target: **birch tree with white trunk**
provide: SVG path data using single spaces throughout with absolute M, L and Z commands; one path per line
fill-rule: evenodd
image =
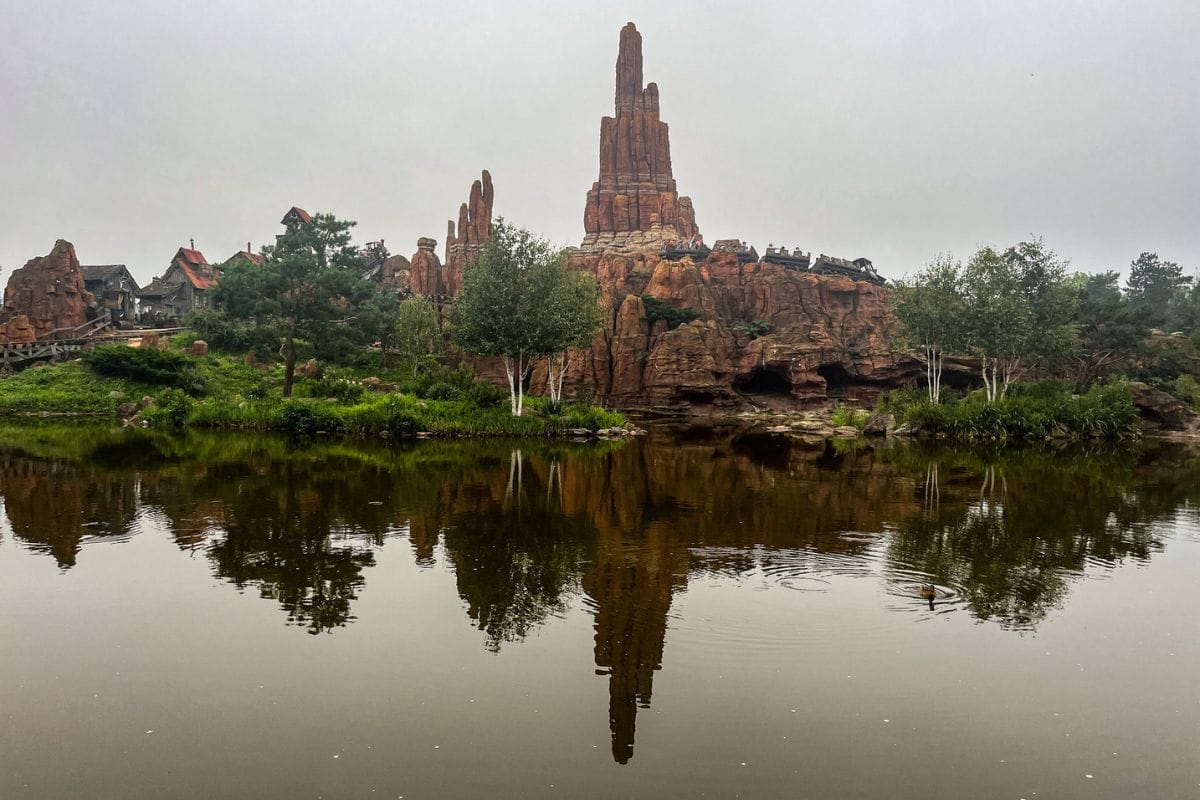
M 940 255 L 909 280 L 898 282 L 894 287 L 890 297 L 893 312 L 900 324 L 903 338 L 908 346 L 920 351 L 926 369 L 927 399 L 936 405 L 941 399 L 942 377 L 945 353 L 962 347 L 964 301 L 960 287 L 962 264 L 949 255 Z

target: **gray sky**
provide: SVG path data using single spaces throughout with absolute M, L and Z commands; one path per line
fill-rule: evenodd
M 192 237 L 211 262 L 272 240 L 283 212 L 293 205 L 357 220 L 356 241 L 385 237 L 391 252 L 412 255 L 418 235 L 444 239 L 445 228 L 483 167 L 493 172 L 497 214 L 565 245 L 580 242 L 585 193 L 597 176 L 599 117 L 613 112 L 613 72 L 620 26 L 632 19 L 643 34 L 646 80 L 659 83 L 679 189 L 693 198 L 706 240 L 733 237 L 849 257 L 869 256 L 887 277 L 909 273 L 943 250 L 965 257 L 982 243 L 1006 245 L 1036 233 L 1080 270 L 1122 269 L 1144 249 L 1196 269 L 1200 259 L 1200 1 L 926 0 L 919 2 L 473 2 L 174 0 L 126 2 L 0 0 L 0 280 L 61 237 L 74 242 L 82 263 L 125 263 L 142 283 L 164 270 L 175 249 Z

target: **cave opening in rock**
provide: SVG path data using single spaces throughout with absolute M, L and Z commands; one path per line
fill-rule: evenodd
M 826 382 L 826 396 L 832 398 L 843 398 L 850 394 L 849 389 L 856 383 L 854 379 L 840 363 L 828 363 L 818 366 L 817 372 Z
M 790 381 L 777 373 L 764 369 L 760 369 L 755 371 L 749 379 L 739 382 L 739 389 L 743 392 L 749 394 L 786 396 L 791 394 L 793 387 Z

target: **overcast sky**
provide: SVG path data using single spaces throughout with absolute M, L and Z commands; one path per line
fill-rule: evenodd
M 391 252 L 412 255 L 418 235 L 445 238 L 445 226 L 484 167 L 494 175 L 497 214 L 565 245 L 581 241 L 585 193 L 597 176 L 599 117 L 613 113 L 613 73 L 620 27 L 632 19 L 643 34 L 646 80 L 658 82 L 680 192 L 692 196 L 705 240 L 734 237 L 853 258 L 865 254 L 888 277 L 910 272 L 941 251 L 966 257 L 980 244 L 1007 245 L 1036 233 L 1080 270 L 1122 269 L 1144 249 L 1194 269 L 1200 265 L 1200 1 L 924 0 L 920 2 L 472 2 L 177 0 L 0 2 L 0 280 L 63 237 L 74 243 L 82 263 L 125 263 L 142 283 L 164 270 L 175 250 L 191 238 L 212 262 L 273 240 L 281 215 L 293 205 L 357 220 L 356 240 L 385 238 Z

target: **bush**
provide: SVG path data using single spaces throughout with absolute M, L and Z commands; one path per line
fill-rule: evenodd
M 866 410 L 843 406 L 837 403 L 833 410 L 831 420 L 834 426 L 839 427 L 854 427 L 861 430 L 866 424 L 871 415 Z
M 172 388 L 163 392 L 160 396 L 157 403 L 143 412 L 143 417 L 150 427 L 169 428 L 179 428 L 187 424 L 195 408 L 195 402 L 180 389 Z
M 283 403 L 280 426 L 282 431 L 295 436 L 310 436 L 318 432 L 338 432 L 342 430 L 342 425 L 333 411 L 317 404 L 294 400 Z
M 700 318 L 700 313 L 690 307 L 676 307 L 667 302 L 648 295 L 642 295 L 641 299 L 644 306 L 647 320 L 651 325 L 660 320 L 665 322 L 667 330 L 672 330 L 683 324 L 693 321 Z
M 345 402 L 359 402 L 362 398 L 366 389 L 361 384 L 347 380 L 325 377 L 309 383 L 308 392 L 311 397 L 318 398 L 330 398 Z
M 120 378 L 140 382 L 145 384 L 169 386 L 177 384 L 180 374 L 191 367 L 188 357 L 178 352 L 153 348 L 135 348 L 122 345 L 104 345 L 83 356 L 84 363 L 98 375 L 105 377 Z
M 1095 385 L 1084 395 L 1069 395 L 1061 385 L 1024 385 L 999 401 L 989 404 L 980 392 L 961 400 L 936 404 L 922 398 L 895 411 L 908 424 L 931 434 L 961 439 L 1039 439 L 1061 437 L 1119 438 L 1135 432 L 1138 416 L 1127 385 L 1121 381 L 1104 385 Z
M 731 323 L 730 327 L 744 332 L 748 334 L 751 340 L 759 338 L 768 334 L 773 331 L 773 325 L 765 320 L 758 319 L 756 320 L 736 320 Z
M 506 404 L 509 399 L 508 394 L 503 390 L 490 383 L 482 381 L 477 381 L 464 393 L 463 398 L 481 409 L 496 408 Z

